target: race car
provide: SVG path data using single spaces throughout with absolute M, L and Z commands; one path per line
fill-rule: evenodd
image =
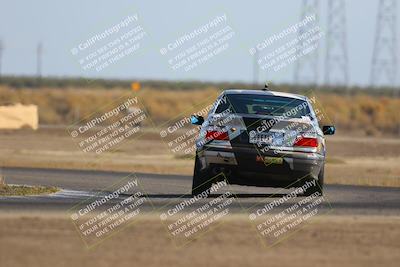
M 317 192 L 322 196 L 323 191 L 326 148 L 324 135 L 331 135 L 335 133 L 335 127 L 330 125 L 319 127 L 319 114 L 315 111 L 309 98 L 301 95 L 265 90 L 247 90 L 232 89 L 223 91 L 212 106 L 206 119 L 199 115 L 191 115 L 191 124 L 200 125 L 199 137 L 196 141 L 196 150 L 192 189 L 192 195 L 198 195 L 204 192 L 209 193 L 212 184 L 224 179 L 230 184 L 281 188 L 302 187 L 306 196 L 313 194 Z

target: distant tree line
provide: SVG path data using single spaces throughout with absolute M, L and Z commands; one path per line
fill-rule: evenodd
M 146 80 L 133 80 L 111 79 L 91 79 L 80 77 L 44 77 L 40 78 L 29 76 L 3 76 L 0 81 L 0 85 L 6 85 L 12 88 L 18 89 L 23 88 L 70 88 L 103 88 L 107 89 L 120 88 L 130 88 L 132 82 L 140 82 L 142 87 L 146 87 L 161 90 L 188 90 L 213 88 L 228 89 L 232 88 L 243 89 L 263 88 L 264 84 L 255 85 L 250 83 L 238 82 L 213 82 L 191 81 Z M 290 84 L 269 84 L 271 90 L 302 93 L 312 90 L 353 95 L 360 92 L 375 95 L 386 95 L 390 96 L 395 95 L 400 96 L 400 88 L 376 87 L 361 87 L 355 86 L 351 87 L 335 86 L 296 85 Z

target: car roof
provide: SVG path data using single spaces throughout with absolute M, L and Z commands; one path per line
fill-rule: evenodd
M 229 89 L 223 91 L 223 94 L 242 94 L 261 95 L 267 95 L 285 97 L 297 99 L 304 100 L 306 101 L 308 98 L 305 96 L 296 94 L 281 92 L 265 90 L 258 90 L 238 89 Z

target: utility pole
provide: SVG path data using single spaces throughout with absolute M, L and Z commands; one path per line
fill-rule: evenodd
M 397 9 L 396 0 L 379 0 L 374 46 L 370 79 L 370 84 L 375 87 L 378 86 L 383 86 L 396 87 L 396 77 L 398 69 L 397 62 L 397 53 L 398 49 L 397 36 L 397 30 L 396 26 L 397 20 L 396 16 L 397 14 Z
M 294 80 L 296 84 L 304 84 L 313 85 L 317 86 L 319 78 L 318 76 L 319 58 L 318 48 L 317 48 L 309 53 L 303 54 L 305 49 L 308 47 L 304 47 L 304 41 L 307 41 L 307 37 L 305 40 L 300 40 L 300 37 L 312 30 L 318 25 L 319 9 L 319 0 L 302 0 L 302 9 L 300 19 L 302 21 L 306 19 L 307 17 L 315 15 L 315 21 L 312 23 L 308 23 L 305 25 L 300 27 L 298 33 L 299 43 L 302 47 L 297 50 L 297 58 L 294 73 Z
M 4 47 L 2 42 L 0 39 L 0 82 L 2 78 L 2 61 L 3 51 Z
M 253 56 L 254 57 L 253 60 L 254 60 L 253 65 L 253 85 L 255 89 L 258 84 L 259 77 L 258 79 L 259 71 L 258 59 L 259 57 L 258 51 L 256 48 L 256 51 Z
M 327 39 L 326 37 L 327 45 L 325 63 L 325 85 L 335 85 L 344 86 L 347 88 L 349 80 L 348 67 L 347 37 L 346 28 L 346 15 L 345 0 L 328 0 L 328 16 Z
M 37 77 L 38 85 L 40 85 L 40 83 L 42 75 L 42 61 L 43 47 L 41 42 L 39 42 L 37 46 L 37 67 L 36 65 Z

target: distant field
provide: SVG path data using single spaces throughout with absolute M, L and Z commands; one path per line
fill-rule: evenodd
M 193 171 L 193 159 L 178 156 L 170 151 L 165 143 L 161 141 L 158 130 L 154 128 L 144 128 L 145 134 L 138 139 L 130 139 L 126 140 L 112 152 L 106 152 L 100 156 L 94 153 L 85 153 L 80 150 L 63 127 L 59 129 L 42 129 L 38 131 L 23 130 L 19 131 L 0 131 L 0 166 L 21 167 L 61 168 L 137 172 L 192 175 Z M 326 168 L 326 183 L 333 184 L 342 184 L 388 186 L 400 187 L 400 167 L 398 163 L 400 159 L 400 140 L 396 138 L 368 137 L 351 137 L 339 135 L 327 138 L 328 156 Z
M 115 170 L 192 175 L 193 161 L 172 153 L 160 139 L 160 128 L 168 121 L 186 116 L 212 103 L 223 88 L 244 88 L 250 85 L 238 84 L 215 84 L 167 82 L 144 82 L 141 89 L 135 92 L 131 91 L 129 83 L 120 81 L 105 81 L 97 80 L 90 83 L 85 80 L 41 80 L 39 89 L 34 79 L 8 79 L 0 85 L 0 105 L 16 103 L 39 105 L 39 119 L 42 126 L 51 125 L 36 132 L 27 130 L 17 131 L 0 131 L 0 166 L 8 166 Z M 336 88 L 312 90 L 305 87 L 297 88 L 299 92 L 315 98 L 315 105 L 324 115 L 321 124 L 333 124 L 337 126 L 337 136 L 328 137 L 328 161 L 326 171 L 327 183 L 391 186 L 400 186 L 400 168 L 398 164 L 400 157 L 400 98 L 393 98 L 383 88 L 379 96 L 377 91 L 357 88 L 348 93 L 342 88 Z M 66 131 L 66 127 L 85 118 L 92 118 L 96 112 L 102 114 L 120 103 L 124 97 L 138 97 L 140 105 L 145 108 L 151 120 L 146 120 L 143 124 L 146 133 L 140 139 L 125 143 L 112 153 L 106 153 L 100 158 L 93 153 L 86 154 L 79 150 Z M 294 91 L 294 86 L 278 85 L 271 88 L 284 91 Z
M 39 116 L 40 124 L 48 124 L 69 125 L 86 117 L 96 111 L 102 111 L 101 108 L 127 94 L 139 96 L 141 104 L 146 108 L 153 121 L 158 125 L 170 120 L 184 111 L 192 109 L 202 101 L 207 101 L 211 104 L 220 92 L 220 88 L 211 85 L 198 89 L 182 90 L 145 86 L 137 93 L 131 92 L 129 87 L 115 87 L 111 89 L 104 87 L 45 87 L 38 89 L 28 87 L 16 88 L 9 85 L 2 85 L 0 89 L 0 105 L 12 103 L 35 104 L 39 106 Z M 393 98 L 389 96 L 375 96 L 365 92 L 348 95 L 340 93 L 310 90 L 302 92 L 315 97 L 317 106 L 321 109 L 324 115 L 324 123 L 335 124 L 342 133 L 350 131 L 373 136 L 383 135 L 398 135 L 400 131 L 400 98 Z
M 137 80 L 105 79 L 94 79 L 79 77 L 46 77 L 40 78 L 29 76 L 1 76 L 0 85 L 7 86 L 13 88 L 63 88 L 103 88 L 107 89 L 122 88 L 129 88 L 132 82 L 137 82 Z M 241 88 L 243 89 L 264 87 L 264 81 L 257 85 L 240 82 L 213 82 L 191 81 L 152 80 L 138 80 L 144 87 L 163 90 L 184 90 L 188 91 L 196 89 L 205 89 L 210 87 L 217 88 Z M 385 95 L 390 96 L 399 91 L 399 88 L 379 87 L 361 87 L 357 86 L 347 87 L 340 86 L 310 85 L 275 84 L 268 81 L 269 85 L 279 91 L 292 92 L 298 92 L 302 93 L 307 91 L 313 87 L 318 87 L 318 90 L 322 90 L 326 92 L 333 92 L 341 94 L 345 93 L 354 94 L 361 92 L 371 95 Z

